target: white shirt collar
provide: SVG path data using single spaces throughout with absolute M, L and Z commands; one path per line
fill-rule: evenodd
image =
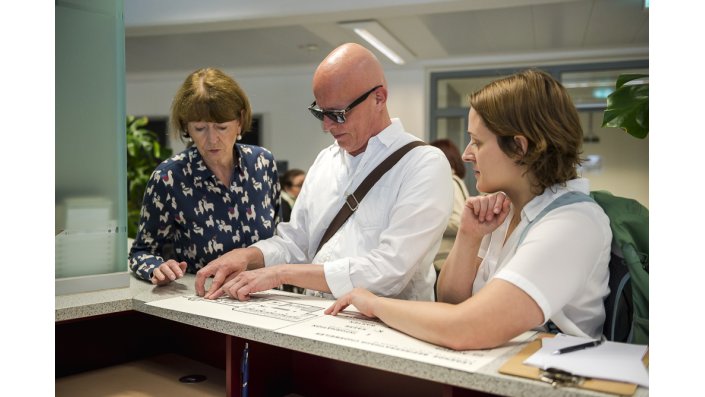
M 366 152 L 370 148 L 380 144 L 385 147 L 389 147 L 404 134 L 404 128 L 400 119 L 396 118 L 391 118 L 391 124 L 379 133 L 368 140 Z M 343 149 L 339 145 L 335 140 L 328 150 L 336 151 L 341 155 L 351 156 Z

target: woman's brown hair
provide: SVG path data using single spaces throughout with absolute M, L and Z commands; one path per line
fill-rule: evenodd
M 470 96 L 470 105 L 478 114 L 486 125 L 497 137 L 498 143 L 503 152 L 516 160 L 516 164 L 525 166 L 532 180 L 532 189 L 535 194 L 541 194 L 546 188 L 556 184 L 564 184 L 568 181 L 577 177 L 576 167 L 582 162 L 580 158 L 583 133 L 575 106 L 565 88 L 549 74 L 536 70 L 527 70 L 522 72 L 494 81 Z M 516 136 L 524 136 L 529 143 L 525 153 L 515 140 Z
M 201 121 L 220 123 L 235 120 L 239 120 L 241 127 L 241 135 L 250 130 L 252 119 L 251 107 L 248 97 L 235 80 L 218 69 L 214 68 L 204 68 L 195 71 L 187 77 L 175 95 L 171 105 L 170 130 L 183 140 L 190 140 L 187 129 L 188 122 Z

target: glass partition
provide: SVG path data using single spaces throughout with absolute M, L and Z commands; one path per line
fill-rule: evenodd
M 123 0 L 104 1 L 80 0 L 57 0 L 55 4 L 55 128 L 55 261 L 56 293 L 59 294 L 128 285 L 126 238 L 126 180 L 124 66 Z

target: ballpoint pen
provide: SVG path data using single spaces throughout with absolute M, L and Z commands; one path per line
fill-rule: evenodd
M 567 353 L 585 349 L 598 346 L 602 344 L 603 340 L 601 339 L 577 345 L 567 347 L 559 349 L 553 352 L 554 355 Z
M 240 397 L 248 397 L 249 368 L 249 347 L 246 341 L 241 360 L 241 390 Z

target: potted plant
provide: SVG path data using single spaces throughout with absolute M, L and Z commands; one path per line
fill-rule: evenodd
M 128 237 L 132 238 L 136 236 L 139 221 L 141 206 L 147 183 L 153 171 L 158 164 L 171 155 L 171 150 L 160 144 L 157 134 L 145 128 L 149 121 L 147 117 L 136 118 L 135 116 L 128 115 L 126 120 L 127 154 L 128 210 Z

